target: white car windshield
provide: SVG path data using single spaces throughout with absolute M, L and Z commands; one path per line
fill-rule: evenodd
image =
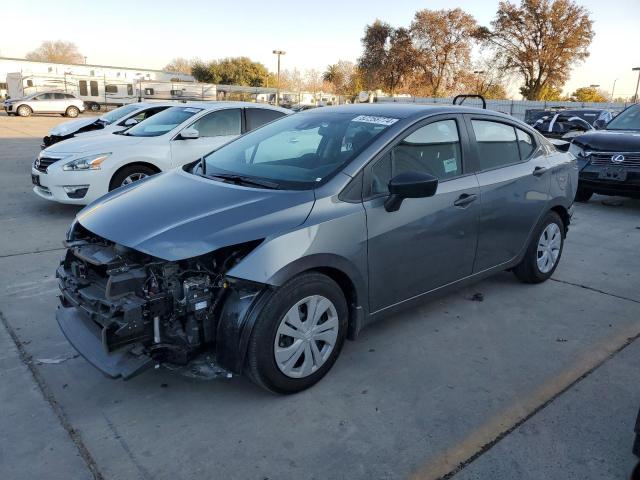
M 101 116 L 100 120 L 107 124 L 110 124 L 140 109 L 140 106 L 137 104 L 130 104 L 118 108 Z
M 187 107 L 171 107 L 147 119 L 127 130 L 123 135 L 142 137 L 153 137 L 162 135 L 170 131 L 203 109 L 199 108 Z
M 309 188 L 331 177 L 359 153 L 383 131 L 398 120 L 394 118 L 346 113 L 318 113 L 298 114 L 282 118 L 245 135 L 205 157 L 205 175 L 210 177 L 236 175 L 270 181 L 284 187 L 299 188 Z

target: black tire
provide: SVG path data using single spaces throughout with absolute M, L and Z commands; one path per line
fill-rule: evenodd
M 135 176 L 136 174 L 140 174 L 144 176 L 150 176 L 159 173 L 150 167 L 143 165 L 137 165 L 135 164 L 126 166 L 115 173 L 110 182 L 109 191 L 113 190 L 123 185 L 123 183 L 127 177 L 131 176 Z
M 67 117 L 74 118 L 78 117 L 78 116 L 80 112 L 79 108 L 78 108 L 74 106 L 71 106 L 66 109 L 65 114 Z
M 540 283 L 545 281 L 552 276 L 561 259 L 564 244 L 565 234 L 565 226 L 560 216 L 555 211 L 549 211 L 535 229 L 532 235 L 525 254 L 522 261 L 512 270 L 518 279 L 525 283 Z M 542 234 L 548 226 L 554 222 L 560 230 L 560 249 L 555 263 L 548 272 L 542 272 L 538 266 L 538 243 Z
M 30 117 L 33 112 L 31 108 L 27 105 L 21 105 L 17 108 L 16 112 L 17 114 L 18 115 L 22 117 Z
M 92 112 L 96 112 L 100 111 L 101 107 L 100 104 L 95 103 L 91 103 L 89 106 L 89 108 Z
M 578 187 L 575 197 L 575 201 L 578 202 L 588 202 L 594 193 L 593 191 L 588 189 Z
M 301 391 L 310 387 L 319 381 L 331 369 L 337 358 L 345 341 L 348 321 L 348 307 L 343 293 L 338 284 L 328 277 L 319 273 L 312 272 L 302 274 L 292 279 L 275 291 L 259 313 L 248 346 L 245 371 L 251 380 L 259 386 L 275 393 L 287 394 Z M 274 345 L 278 328 L 282 320 L 291 307 L 301 300 L 312 295 L 321 295 L 332 302 L 335 307 L 338 318 L 338 335 L 333 349 L 326 360 L 316 371 L 305 377 L 299 378 L 292 378 L 282 373 L 275 360 Z

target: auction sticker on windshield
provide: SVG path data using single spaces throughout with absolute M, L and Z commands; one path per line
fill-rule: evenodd
M 376 116 L 361 115 L 356 117 L 351 121 L 355 122 L 370 123 L 388 126 L 392 125 L 399 120 L 395 118 Z

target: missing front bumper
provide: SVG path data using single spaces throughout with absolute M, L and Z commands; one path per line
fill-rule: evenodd
M 131 378 L 154 365 L 153 359 L 142 352 L 140 346 L 128 346 L 113 352 L 107 353 L 104 348 L 102 338 L 102 329 L 75 307 L 67 307 L 59 306 L 56 315 L 56 319 L 64 335 L 74 348 L 92 365 L 109 377 L 127 379 Z

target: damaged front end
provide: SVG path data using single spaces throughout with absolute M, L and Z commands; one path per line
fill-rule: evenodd
M 259 244 L 258 240 L 224 248 L 200 257 L 177 261 L 166 261 L 114 243 L 93 234 L 76 223 L 67 244 L 68 250 L 56 273 L 59 280 L 61 305 L 56 315 L 60 327 L 71 344 L 91 363 L 110 377 L 127 379 L 154 365 L 162 364 L 194 376 L 204 377 L 229 376 L 231 372 L 240 373 L 242 352 L 237 351 L 243 331 L 243 322 L 251 304 L 265 290 L 265 286 L 224 277 L 227 272 Z M 230 333 L 238 338 L 227 338 Z

